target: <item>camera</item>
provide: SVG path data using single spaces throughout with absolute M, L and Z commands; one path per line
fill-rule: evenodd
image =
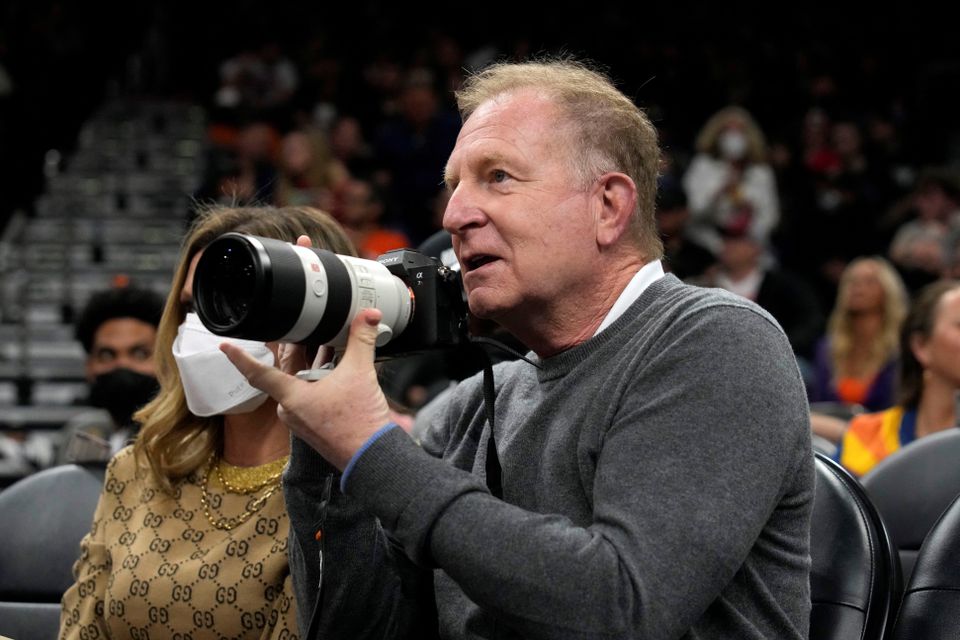
M 204 251 L 195 270 L 193 290 L 196 310 L 203 324 L 213 333 L 234 338 L 331 346 L 340 351 L 345 347 L 351 321 L 362 308 L 374 307 L 382 311 L 377 341 L 377 359 L 458 346 L 467 342 L 467 314 L 458 273 L 429 256 L 410 249 L 399 249 L 380 255 L 376 261 L 335 254 L 329 250 L 301 247 L 279 240 L 232 232 L 217 237 Z

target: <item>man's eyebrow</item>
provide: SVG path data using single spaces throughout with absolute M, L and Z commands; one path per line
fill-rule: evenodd
M 451 189 L 455 186 L 456 178 L 450 168 L 449 165 L 445 165 L 443 173 L 442 182 L 446 188 Z
M 481 173 L 487 170 L 494 165 L 501 165 L 510 163 L 510 159 L 506 155 L 499 151 L 491 151 L 485 153 L 473 162 L 471 164 Z M 459 180 L 459 174 L 455 175 L 451 170 L 449 163 L 444 169 L 444 182 L 448 188 L 453 188 Z

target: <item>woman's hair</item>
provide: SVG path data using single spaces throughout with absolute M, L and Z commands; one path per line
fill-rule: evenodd
M 767 145 L 765 137 L 760 127 L 750 113 L 741 107 L 729 106 L 717 112 L 707 120 L 697 137 L 695 145 L 698 152 L 708 154 L 716 157 L 720 156 L 718 145 L 719 136 L 729 123 L 734 122 L 741 124 L 748 143 L 746 158 L 748 162 L 754 164 L 767 162 Z
M 203 465 L 210 455 L 222 447 L 223 416 L 195 417 L 188 409 L 177 366 L 172 353 L 173 344 L 187 311 L 179 299 L 192 259 L 220 235 L 229 232 L 237 232 L 294 242 L 301 235 L 310 236 L 314 247 L 327 249 L 339 254 L 356 255 L 352 245 L 338 224 L 327 213 L 308 207 L 212 207 L 200 213 L 192 225 L 182 245 L 180 256 L 157 333 L 155 360 L 160 390 L 155 398 L 134 415 L 142 426 L 133 448 L 139 464 L 147 465 L 158 484 L 166 491 L 172 491 L 174 481 L 188 475 Z
M 941 299 L 946 294 L 960 287 L 960 280 L 941 280 L 926 286 L 918 293 L 904 323 L 901 335 L 901 357 L 899 373 L 899 383 L 897 404 L 907 408 L 915 408 L 919 404 L 923 391 L 924 368 L 914 354 L 911 343 L 915 337 L 930 338 L 932 334 Z
M 873 344 L 868 362 L 874 370 L 878 370 L 891 358 L 897 355 L 901 325 L 907 313 L 908 297 L 902 279 L 892 265 L 882 257 L 874 256 L 857 258 L 846 267 L 840 279 L 836 301 L 828 321 L 828 330 L 833 368 L 837 375 L 844 375 L 847 360 L 852 350 L 854 341 L 852 319 L 848 309 L 847 300 L 849 284 L 855 267 L 861 264 L 870 264 L 875 265 L 878 279 L 884 292 L 883 311 L 883 319 L 880 336 Z

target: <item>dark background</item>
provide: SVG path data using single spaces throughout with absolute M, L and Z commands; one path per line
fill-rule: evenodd
M 519 6 L 515 3 L 444 5 L 438 8 L 364 0 L 341 3 L 242 0 L 235 2 L 52 2 L 48 0 L 13 0 L 0 4 L 0 63 L 12 79 L 13 91 L 0 97 L 0 225 L 15 208 L 28 209 L 42 186 L 42 157 L 49 148 L 69 153 L 80 125 L 110 95 L 135 92 L 209 103 L 216 88 L 218 64 L 247 45 L 274 40 L 309 76 L 313 68 L 335 90 L 338 100 L 362 110 L 365 97 L 358 83 L 365 69 L 380 59 L 411 65 L 428 58 L 439 38 L 453 38 L 465 57 L 485 46 L 502 58 L 540 52 L 566 52 L 598 62 L 654 117 L 668 151 L 687 152 L 699 127 L 712 112 L 733 102 L 751 110 L 772 140 L 791 138 L 809 105 L 822 102 L 836 113 L 866 117 L 875 112 L 893 120 L 904 143 L 904 154 L 918 165 L 960 163 L 958 127 L 960 68 L 955 23 L 940 9 L 912 2 L 891 7 L 777 3 L 687 5 L 671 3 L 594 6 L 571 2 Z

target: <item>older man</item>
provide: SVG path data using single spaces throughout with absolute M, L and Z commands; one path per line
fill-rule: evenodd
M 653 212 L 659 150 L 650 120 L 604 77 L 574 62 L 496 65 L 471 79 L 458 97 L 464 123 L 444 176 L 451 193 L 443 224 L 453 237 L 472 313 L 495 320 L 533 350 L 533 364 L 521 361 L 496 367 L 495 420 L 487 420 L 480 377 L 461 383 L 438 413 L 422 449 L 392 423 L 372 365 L 378 311 L 365 311 L 355 320 L 346 352 L 330 377 L 309 384 L 224 349 L 252 382 L 275 396 L 292 431 L 339 470 L 343 495 L 309 488 L 322 476 L 323 463 L 296 445 L 288 477 L 288 506 L 299 536 L 290 555 L 305 611 L 313 608 L 319 569 L 306 531 L 318 527 L 327 549 L 316 625 L 341 638 L 337 624 L 363 614 L 401 626 L 416 595 L 408 585 L 382 577 L 392 566 L 381 550 L 378 528 L 342 528 L 330 515 L 344 515 L 356 502 L 372 513 L 417 565 L 436 568 L 434 594 L 441 638 L 806 638 L 809 612 L 808 537 L 813 478 L 806 398 L 789 343 L 774 319 L 750 302 L 723 292 L 690 287 L 663 273 Z M 367 567 L 346 586 L 342 567 L 354 563 Z M 373 593 L 364 610 L 355 602 Z M 352 549 L 337 541 L 353 535 Z

